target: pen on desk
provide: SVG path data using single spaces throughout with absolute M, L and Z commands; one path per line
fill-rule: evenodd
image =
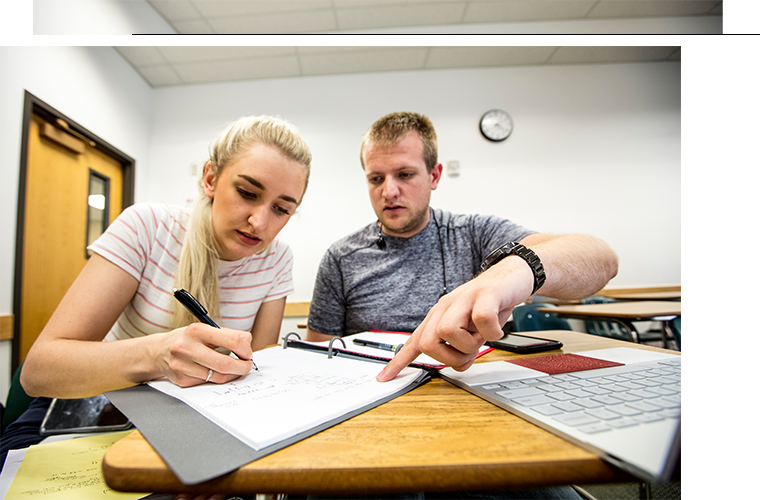
M 382 343 L 378 342 L 361 339 L 353 339 L 353 343 L 358 345 L 365 346 L 388 351 L 395 352 L 397 347 L 391 344 Z
M 173 289 L 174 297 L 189 311 L 200 321 L 216 328 L 220 328 L 208 315 L 207 311 L 190 293 L 183 289 Z M 258 372 L 258 368 L 252 358 L 250 360 L 253 364 L 254 369 Z M 239 359 L 242 359 L 233 352 L 232 355 Z

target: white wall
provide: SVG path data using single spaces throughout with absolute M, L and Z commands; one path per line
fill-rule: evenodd
M 444 177 L 431 202 L 434 206 L 457 212 L 497 214 L 544 232 L 588 232 L 608 241 L 620 255 L 620 273 L 611 286 L 680 284 L 680 63 L 661 63 L 476 69 L 334 76 L 164 88 L 156 91 L 154 138 L 141 199 L 184 203 L 196 194 L 191 165 L 203 163 L 209 141 L 226 121 L 251 113 L 279 114 L 296 124 L 315 154 L 310 185 L 302 206 L 280 235 L 294 249 L 296 292 L 291 301 L 310 300 L 318 262 L 330 242 L 374 220 L 358 158 L 360 136 L 373 121 L 389 111 L 408 109 L 430 115 L 438 132 L 440 161 L 459 160 L 463 170 L 460 178 Z M 477 127 L 480 114 L 493 107 L 508 110 L 515 120 L 515 132 L 505 143 L 492 144 L 481 138 Z
M 119 35 L 142 34 L 176 34 L 175 30 L 144 0 L 34 0 L 33 17 L 34 35 Z
M 0 240 L 0 315 L 13 313 L 13 288 L 19 164 L 20 159 L 24 90 L 28 91 L 136 160 L 138 183 L 147 156 L 152 108 L 153 91 L 113 49 L 108 47 L 0 47 L 0 66 L 2 73 L 0 80 L 0 150 L 0 169 L 3 181 L 0 185 L 0 234 L 5 235 Z M 0 402 L 4 402 L 10 375 L 10 340 L 0 343 Z

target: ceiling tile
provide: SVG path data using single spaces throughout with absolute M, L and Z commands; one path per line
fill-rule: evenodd
M 377 6 L 402 5 L 412 3 L 407 0 L 334 0 L 334 5 L 336 8 L 353 7 L 373 7 Z M 416 0 L 413 2 L 417 4 L 432 3 L 457 2 L 461 2 L 464 0 Z M 495 0 L 499 2 L 504 0 Z
M 301 65 L 304 75 L 313 75 L 355 73 L 379 71 L 393 71 L 422 69 L 428 51 L 427 47 L 413 47 L 409 48 L 389 48 L 377 50 L 373 49 L 360 52 L 309 53 L 300 55 Z
M 209 24 L 203 19 L 196 19 L 194 20 L 179 20 L 172 23 L 172 26 L 177 30 L 179 34 L 216 34 Z
M 337 9 L 338 29 L 346 30 L 390 27 L 455 24 L 461 23 L 466 5 L 464 1 L 456 2 L 438 2 L 407 4 L 398 4 L 383 6 L 348 8 Z
M 181 34 L 279 34 L 366 30 L 402 29 L 413 30 L 415 26 L 449 29 L 458 25 L 482 25 L 473 28 L 486 33 L 485 23 L 593 19 L 612 19 L 708 15 L 722 16 L 722 0 L 146 0 Z
M 587 16 L 591 18 L 647 17 L 680 16 L 702 15 L 709 12 L 715 5 L 715 0 L 600 0 Z
M 192 0 L 196 8 L 206 17 L 229 17 L 290 12 L 330 8 L 333 3 L 329 0 Z
M 152 67 L 145 67 L 140 69 L 140 72 L 149 84 L 154 87 L 158 87 L 172 85 L 176 85 L 184 83 L 170 66 L 154 66 Z
M 313 11 L 301 11 L 285 14 L 273 14 L 254 16 L 247 16 L 213 19 L 209 19 L 209 22 L 218 34 L 272 34 L 299 33 L 317 31 L 327 31 L 337 29 L 334 13 L 330 10 L 315 10 Z
M 149 3 L 166 19 L 170 22 L 178 20 L 195 19 L 200 18 L 201 14 L 196 9 L 189 0 L 148 0 Z
M 679 48 L 677 47 L 637 46 L 631 47 L 625 46 L 603 47 L 595 47 L 560 47 L 552 56 L 548 63 L 553 64 L 582 63 L 627 62 L 665 60 Z
M 544 64 L 557 47 L 547 47 L 432 47 L 425 67 L 432 68 L 479 67 L 536 64 Z
M 138 67 L 153 65 L 166 64 L 166 60 L 156 47 L 120 46 L 122 47 L 115 47 L 117 51 L 121 53 L 133 66 Z
M 556 20 L 563 19 L 584 18 L 598 0 L 545 0 L 541 1 L 529 0 L 501 0 L 497 1 L 487 0 L 483 1 L 473 0 L 469 4 L 463 21 L 467 23 L 526 21 L 531 20 Z
M 642 46 L 584 47 L 558 47 L 548 46 L 528 47 L 475 46 L 461 47 L 433 46 L 363 47 L 359 46 L 289 47 L 114 47 L 154 87 L 192 83 L 218 82 L 313 75 L 338 74 L 409 70 L 555 64 L 615 63 L 649 61 L 681 61 L 681 47 Z
M 301 46 L 297 47 L 297 51 L 302 54 L 326 53 L 345 52 L 364 52 L 368 50 L 374 50 L 375 47 L 357 46 Z
M 159 50 L 168 62 L 173 63 L 180 63 L 237 59 L 286 55 L 293 55 L 297 52 L 295 47 L 266 47 L 234 46 L 230 47 L 218 46 L 211 47 L 185 46 L 174 46 L 172 47 L 160 47 Z
M 248 80 L 271 78 L 291 77 L 300 75 L 300 68 L 296 56 L 277 57 L 239 60 L 215 61 L 208 61 L 200 63 L 177 64 L 174 68 L 184 82 L 189 83 L 199 83 Z

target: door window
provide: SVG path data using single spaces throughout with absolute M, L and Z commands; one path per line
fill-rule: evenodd
M 91 169 L 89 171 L 89 183 L 87 221 L 87 227 L 85 248 L 95 241 L 105 230 L 108 224 L 109 202 L 109 189 L 110 179 L 107 177 Z M 86 249 L 87 259 L 92 255 L 90 251 Z

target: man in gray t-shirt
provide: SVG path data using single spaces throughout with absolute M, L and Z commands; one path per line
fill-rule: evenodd
M 414 113 L 390 113 L 376 121 L 364 135 L 360 155 L 368 185 L 370 198 L 378 221 L 332 245 L 320 263 L 309 315 L 307 339 L 313 341 L 369 330 L 414 331 L 410 340 L 378 376 L 379 381 L 390 380 L 422 352 L 460 371 L 471 365 L 484 341 L 501 339 L 503 326 L 515 306 L 523 302 L 540 288 L 543 296 L 568 299 L 584 298 L 600 290 L 617 273 L 617 257 L 607 244 L 592 236 L 576 234 L 552 235 L 533 232 L 502 218 L 473 215 L 456 215 L 429 207 L 430 197 L 441 178 L 442 166 L 437 160 L 437 140 L 433 125 L 427 117 Z M 487 269 L 478 275 L 483 259 L 489 262 Z M 498 248 L 496 257 L 489 254 Z
M 320 264 L 309 316 L 309 329 L 325 334 L 340 336 L 371 330 L 413 332 L 445 291 L 451 291 L 468 281 L 479 272 L 479 266 L 486 256 L 505 242 L 519 241 L 532 232 L 505 219 L 475 215 L 455 215 L 431 208 L 431 218 L 423 230 L 409 238 L 380 235 L 378 224 L 373 223 L 331 245 Z

